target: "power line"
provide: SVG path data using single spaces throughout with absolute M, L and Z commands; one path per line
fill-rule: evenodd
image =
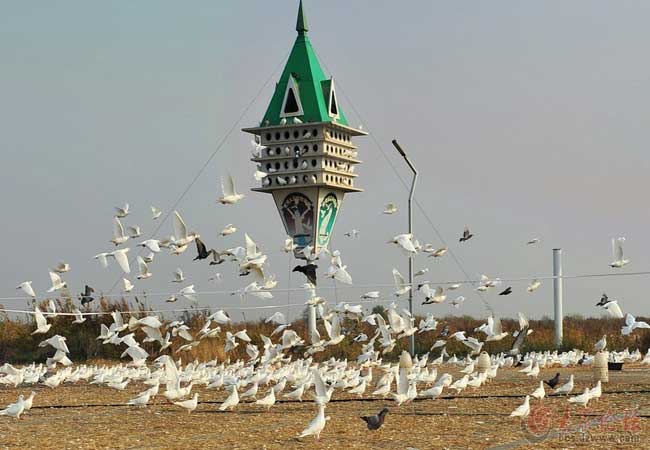
M 639 271 L 637 272 L 597 273 L 586 274 L 566 275 L 554 276 L 536 275 L 513 277 L 495 277 L 490 279 L 491 281 L 510 282 L 530 282 L 533 280 L 576 279 L 599 278 L 629 276 L 645 276 L 650 275 L 650 271 Z M 108 294 L 101 294 L 96 297 L 103 298 L 159 297 L 171 295 L 179 295 L 179 291 L 168 292 Z M 424 284 L 438 285 L 442 286 L 458 284 L 462 285 L 467 284 L 475 285 L 484 282 L 480 279 L 468 279 L 464 280 L 448 280 L 438 281 L 424 280 L 415 282 L 410 286 L 418 286 Z M 318 290 L 336 290 L 341 289 L 346 290 L 391 287 L 395 287 L 395 284 L 388 284 L 379 283 L 375 284 L 353 285 L 345 285 L 319 286 Z M 230 296 L 235 295 L 255 295 L 247 293 L 240 289 L 235 291 L 229 290 L 199 291 L 190 294 L 199 296 L 204 295 L 213 295 L 226 294 Z M 18 297 L 0 297 L 0 301 L 26 301 L 40 299 L 45 300 L 53 297 Z M 305 292 L 306 288 L 300 287 L 298 288 L 277 288 L 261 291 L 278 293 L 285 292 Z M 407 287 L 410 283 L 404 283 Z

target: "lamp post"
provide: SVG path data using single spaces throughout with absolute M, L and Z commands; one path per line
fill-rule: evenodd
M 412 227 L 412 202 L 418 175 L 417 170 L 409 159 L 404 151 L 398 143 L 396 139 L 392 139 L 392 144 L 403 158 L 413 173 L 413 175 L 408 200 L 408 233 L 412 235 L 413 232 Z M 408 301 L 409 303 L 409 311 L 412 317 L 413 313 L 413 255 L 409 254 L 409 263 L 408 272 L 410 288 Z M 414 356 L 415 352 L 415 336 L 411 335 L 409 339 L 409 351 L 411 356 Z

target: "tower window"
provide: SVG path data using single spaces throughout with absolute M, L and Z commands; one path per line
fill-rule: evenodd
M 281 111 L 280 117 L 294 117 L 303 115 L 303 111 L 298 90 L 298 85 L 292 74 L 288 80 Z

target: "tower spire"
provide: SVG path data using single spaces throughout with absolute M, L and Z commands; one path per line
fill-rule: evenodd
M 303 10 L 302 0 L 300 0 L 298 13 L 296 27 L 296 31 L 301 35 L 305 34 L 308 30 L 308 27 L 306 17 Z

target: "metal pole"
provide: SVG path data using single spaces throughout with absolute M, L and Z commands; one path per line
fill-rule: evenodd
M 554 279 L 553 283 L 554 303 L 555 344 L 556 348 L 561 348 L 563 337 L 563 313 L 562 309 L 563 303 L 563 281 L 562 276 L 563 272 L 562 267 L 562 250 L 556 247 L 553 251 L 553 273 Z
M 418 174 L 416 169 L 398 143 L 396 139 L 392 140 L 393 145 L 404 159 L 413 173 L 413 177 L 408 200 L 408 233 L 413 235 L 412 222 L 412 201 L 416 185 Z M 409 254 L 409 261 L 408 272 L 409 278 L 409 283 L 411 287 L 408 294 L 409 310 L 410 314 L 413 315 L 413 255 Z M 411 335 L 409 339 L 409 352 L 411 356 L 415 356 L 415 336 Z

